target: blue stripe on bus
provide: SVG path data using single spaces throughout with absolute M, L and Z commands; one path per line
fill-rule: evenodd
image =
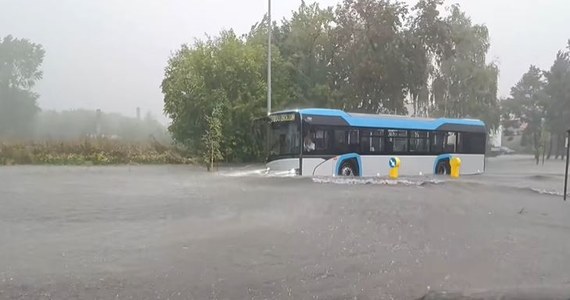
M 340 168 L 343 162 L 347 160 L 353 159 L 357 159 L 356 160 L 358 164 L 358 174 L 354 174 L 357 176 L 361 176 L 361 174 L 363 174 L 361 158 L 359 154 L 353 153 L 349 153 L 351 154 L 345 154 L 338 157 L 336 165 L 336 175 L 340 174 Z
M 421 119 L 401 117 L 395 118 L 387 117 L 383 119 L 381 115 L 359 116 L 353 116 L 341 110 L 331 109 L 302 109 L 297 111 L 304 115 L 331 116 L 342 117 L 351 126 L 357 127 L 388 128 L 406 129 L 429 130 L 435 130 L 443 125 L 449 124 L 456 125 L 478 126 L 483 127 L 486 125 L 481 120 L 460 119 L 449 119 L 445 118 L 433 119 Z M 298 112 L 293 110 L 291 111 L 283 111 L 286 112 Z
M 451 154 L 443 154 L 438 156 L 437 156 L 435 160 L 434 167 L 434 174 L 437 174 L 437 166 L 439 163 L 440 162 L 446 160 L 451 160 L 452 157 Z
M 441 126 L 446 124 L 476 126 L 484 126 L 484 124 L 470 120 L 456 120 L 440 119 L 430 120 L 396 119 L 354 118 L 352 117 L 346 120 L 351 126 L 360 127 L 397 128 L 406 129 L 429 130 L 435 130 Z

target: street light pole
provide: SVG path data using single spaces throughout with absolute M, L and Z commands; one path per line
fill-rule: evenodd
M 272 59 L 272 28 L 271 5 L 271 0 L 268 0 L 268 59 L 267 82 L 267 112 L 268 116 L 271 112 L 272 90 L 272 77 L 271 79 L 272 71 L 272 67 L 271 63 Z
M 566 172 L 564 176 L 564 201 L 566 201 L 566 197 L 568 197 L 568 166 L 570 163 L 570 158 L 568 157 L 570 154 L 570 129 L 568 129 L 568 131 L 566 135 Z

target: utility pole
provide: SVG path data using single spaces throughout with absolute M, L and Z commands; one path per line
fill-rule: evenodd
M 95 134 L 97 138 L 101 136 L 101 123 L 102 113 L 101 109 L 97 109 L 96 112 L 96 119 L 95 130 Z
M 566 201 L 566 199 L 568 196 L 568 166 L 570 163 L 570 158 L 568 158 L 568 155 L 570 155 L 570 129 L 568 129 L 568 131 L 566 135 L 566 172 L 564 176 L 564 201 Z
M 268 54 L 267 87 L 267 112 L 268 116 L 271 112 L 272 90 L 272 77 L 271 79 L 272 71 L 272 67 L 271 63 L 272 59 L 272 28 L 271 5 L 271 0 L 268 0 Z
M 546 145 L 546 133 L 545 122 L 545 118 L 541 118 L 541 141 L 542 159 L 542 165 L 544 166 L 545 161 Z

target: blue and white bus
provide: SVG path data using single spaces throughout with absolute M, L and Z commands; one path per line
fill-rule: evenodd
M 408 176 L 450 173 L 450 159 L 456 156 L 462 160 L 461 174 L 479 174 L 484 171 L 487 131 L 484 123 L 480 120 L 439 118 L 435 119 L 413 118 L 400 116 L 351 113 L 333 109 L 301 109 L 277 112 L 270 115 L 270 127 L 268 141 L 268 158 L 267 167 L 269 172 L 294 172 L 299 175 L 310 176 L 388 176 L 390 168 L 388 162 L 391 157 L 396 156 L 401 160 L 400 175 Z

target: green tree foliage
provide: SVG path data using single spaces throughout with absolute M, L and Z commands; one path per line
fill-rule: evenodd
M 289 19 L 271 24 L 273 35 L 272 60 L 272 105 L 274 110 L 304 107 L 325 107 L 372 113 L 407 114 L 410 107 L 412 114 L 419 116 L 466 117 L 481 118 L 492 128 L 497 125 L 499 113 L 496 96 L 498 71 L 494 65 L 486 62 L 489 40 L 486 26 L 475 25 L 457 6 L 453 6 L 448 17 L 440 16 L 442 0 L 421 0 L 411 10 L 402 2 L 383 0 L 345 0 L 335 8 L 322 8 L 317 4 L 302 3 Z M 223 112 L 221 149 L 225 160 L 252 160 L 260 157 L 262 143 L 251 135 L 251 121 L 265 114 L 266 100 L 267 37 L 268 25 L 265 19 L 251 27 L 249 34 L 239 37 L 232 31 L 222 31 L 219 36 L 197 41 L 191 45 L 184 45 L 169 59 L 162 85 L 165 112 L 173 121 L 169 128 L 175 140 L 185 145 L 192 151 L 199 151 L 204 133 L 208 128 L 207 117 L 218 104 Z
M 521 79 L 511 90 L 511 98 L 503 100 L 503 110 L 507 115 L 507 119 L 517 118 L 527 125 L 524 131 L 523 140 L 533 147 L 537 165 L 543 145 L 543 140 L 544 126 L 546 115 L 548 100 L 547 95 L 544 90 L 545 86 L 544 78 L 540 69 L 532 65 L 526 74 L 524 74 Z
M 451 44 L 451 50 L 453 54 L 442 60 L 440 69 L 434 80 L 432 93 L 433 107 L 433 114 L 437 116 L 456 117 L 469 117 L 482 119 L 490 129 L 497 128 L 499 121 L 500 110 L 497 99 L 498 68 L 493 64 L 486 63 L 486 56 L 490 45 L 488 31 L 485 26 L 473 25 L 470 19 L 460 10 L 458 6 L 454 4 L 451 8 L 451 13 L 444 22 L 450 26 Z
M 414 15 L 410 19 L 410 30 L 407 31 L 407 38 L 411 46 L 406 49 L 409 53 L 410 65 L 408 78 L 409 82 L 410 100 L 414 116 L 428 116 L 430 111 L 432 101 L 433 101 L 431 88 L 435 78 L 440 78 L 444 75 L 441 72 L 442 62 L 451 58 L 453 54 L 451 35 L 451 25 L 440 15 L 440 8 L 444 0 L 420 0 L 413 8 Z
M 294 88 L 292 98 L 297 103 L 290 103 L 299 107 L 330 107 L 333 87 L 330 75 L 330 67 L 333 61 L 335 50 L 332 41 L 332 23 L 334 19 L 333 8 L 321 9 L 317 3 L 308 6 L 303 1 L 298 10 L 294 12 L 291 20 L 284 20 L 280 29 L 281 39 L 277 41 L 277 45 L 286 64 L 285 66 Z
M 549 71 L 544 73 L 547 83 L 545 87 L 545 92 L 549 97 L 547 105 L 547 125 L 551 134 L 549 157 L 553 149 L 556 157 L 560 156 L 564 159 L 565 153 L 564 149 L 566 132 L 570 127 L 570 40 L 569 45 L 565 51 L 559 51 L 553 64 Z
M 342 107 L 348 110 L 375 113 L 393 113 L 404 114 L 406 110 L 404 101 L 406 97 L 406 47 L 408 46 L 402 33 L 407 10 L 405 6 L 398 2 L 363 0 L 346 0 L 336 9 L 335 24 L 335 36 L 336 54 L 333 78 L 337 88 L 345 100 Z
M 570 126 L 570 40 L 567 49 L 559 51 L 556 55 L 555 61 L 548 71 L 542 71 L 536 67 L 531 66 L 528 72 L 524 74 L 521 80 L 511 89 L 511 98 L 501 101 L 503 116 L 503 123 L 507 128 L 509 124 L 520 124 L 525 127 L 521 141 L 522 145 L 533 149 L 535 156 L 538 160 L 539 153 L 547 154 L 548 159 L 553 153 L 557 157 L 565 158 L 565 143 L 566 131 Z
M 164 111 L 173 121 L 169 128 L 176 140 L 195 150 L 200 148 L 201 138 L 207 127 L 206 117 L 217 105 L 221 104 L 224 116 L 223 123 L 223 155 L 229 160 L 251 160 L 258 157 L 261 151 L 251 135 L 251 121 L 264 114 L 266 99 L 266 54 L 263 47 L 255 43 L 249 44 L 242 38 L 237 37 L 232 31 L 225 31 L 218 38 L 196 42 L 192 47 L 184 46 L 170 59 L 162 86 L 165 97 Z M 277 67 L 280 65 L 278 51 L 274 55 Z M 281 106 L 279 98 L 275 100 L 277 107 Z M 283 94 L 277 89 L 275 95 Z
M 0 137 L 11 137 L 16 136 L 29 135 L 34 116 L 39 110 L 36 102 L 38 95 L 31 90 L 36 82 L 42 78 L 42 72 L 40 69 L 45 53 L 41 45 L 33 43 L 25 39 L 17 39 L 9 35 L 0 40 Z
M 207 167 L 209 171 L 214 170 L 214 164 L 222 160 L 223 159 L 223 155 L 221 151 L 221 143 L 223 139 L 222 130 L 222 118 L 223 118 L 221 106 L 216 106 L 212 111 L 210 115 L 206 117 L 207 128 L 202 138 L 203 146 L 202 150 L 202 154 L 203 160 Z

